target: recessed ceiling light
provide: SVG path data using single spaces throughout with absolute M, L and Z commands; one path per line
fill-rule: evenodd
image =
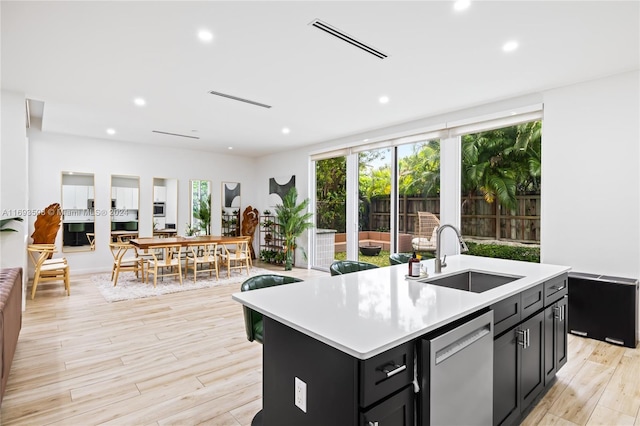
M 282 128 L 282 133 L 284 134 L 288 134 L 290 133 L 290 129 L 286 127 Z
M 370 140 L 368 138 L 363 140 L 364 142 L 368 142 Z
M 146 105 L 146 103 L 145 99 L 141 98 L 142 97 L 138 97 L 134 99 L 134 104 L 138 106 L 142 106 Z
M 389 102 L 389 97 L 387 96 L 382 96 L 379 98 L 379 102 L 382 104 L 385 104 Z
M 518 47 L 518 42 L 516 41 L 509 41 L 505 43 L 502 48 L 504 52 L 510 52 L 516 50 Z
M 108 128 L 106 131 L 107 134 L 111 135 L 115 135 L 116 132 L 115 129 L 111 128 Z
M 233 147 L 229 146 L 228 149 L 229 150 L 233 150 Z
M 461 11 L 467 9 L 470 5 L 470 0 L 456 0 L 454 4 L 454 10 L 459 11 Z
M 198 33 L 198 38 L 203 42 L 211 42 L 213 39 L 213 33 L 207 30 L 200 30 Z

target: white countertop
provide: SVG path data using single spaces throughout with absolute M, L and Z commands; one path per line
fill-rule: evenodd
M 338 276 L 318 277 L 301 282 L 232 294 L 233 299 L 263 314 L 359 359 L 367 359 L 498 301 L 569 271 L 571 267 L 463 255 L 447 256 L 447 265 L 440 274 L 434 274 L 434 259 L 421 262 L 427 267 L 430 279 L 469 270 L 495 273 L 523 277 L 512 282 L 482 293 L 475 293 L 443 287 L 404 278 L 408 268 L 406 264 L 391 266 Z

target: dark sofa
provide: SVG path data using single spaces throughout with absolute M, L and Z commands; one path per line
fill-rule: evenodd
M 22 323 L 22 268 L 4 268 L 0 269 L 0 354 L 1 358 L 0 367 L 0 406 L 4 395 L 11 366 L 15 352 Z

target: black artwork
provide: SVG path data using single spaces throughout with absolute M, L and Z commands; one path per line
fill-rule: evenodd
M 281 204 L 284 197 L 287 194 L 291 188 L 295 187 L 295 175 L 292 175 L 287 183 L 281 184 L 276 180 L 277 178 L 269 178 L 269 197 L 271 202 L 270 205 L 274 206 L 278 204 Z M 278 178 L 281 182 L 284 179 Z

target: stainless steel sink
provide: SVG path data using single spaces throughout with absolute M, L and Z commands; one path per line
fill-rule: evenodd
M 443 277 L 436 277 L 424 280 L 422 282 L 435 285 L 462 290 L 477 293 L 481 293 L 503 285 L 521 278 L 521 276 L 504 275 L 475 271 L 467 271 Z

